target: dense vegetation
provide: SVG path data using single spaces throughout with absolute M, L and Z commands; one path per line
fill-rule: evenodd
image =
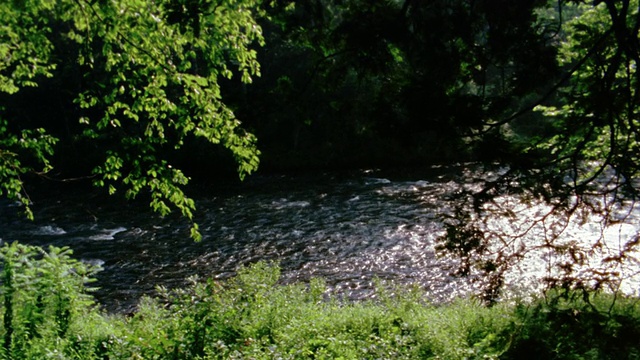
M 599 294 L 586 295 L 578 292 L 552 293 L 538 300 L 498 305 L 488 308 L 472 300 L 462 300 L 443 306 L 430 305 L 418 290 L 399 290 L 378 286 L 377 300 L 356 304 L 342 303 L 335 298 L 327 298 L 322 280 L 316 280 L 308 284 L 278 285 L 279 272 L 277 267 L 259 263 L 239 271 L 238 276 L 227 283 L 197 282 L 184 290 L 160 291 L 159 297 L 142 300 L 139 311 L 130 316 L 106 315 L 98 310 L 84 286 L 96 270 L 70 258 L 70 249 L 51 248 L 46 252 L 39 248 L 13 244 L 1 248 L 3 262 L 1 348 L 1 357 L 11 359 L 290 359 L 636 359 L 640 356 L 640 305 L 637 300 Z
M 250 47 L 263 41 L 261 30 L 255 19 L 258 4 L 255 0 L 209 3 L 200 8 L 197 3 L 132 1 L 94 2 L 65 0 L 59 1 L 34 0 L 30 1 L 7 1 L 0 4 L 0 19 L 2 26 L 0 49 L 0 167 L 0 193 L 22 202 L 28 211 L 29 199 L 24 190 L 22 175 L 28 172 L 47 173 L 53 164 L 50 157 L 56 153 L 63 167 L 73 166 L 71 172 L 85 176 L 91 174 L 95 184 L 108 189 L 109 193 L 123 192 L 127 198 L 149 194 L 151 208 L 164 215 L 177 209 L 188 219 L 193 218 L 194 202 L 182 192 L 189 178 L 170 162 L 171 154 L 181 148 L 188 139 L 196 138 L 228 148 L 236 160 L 240 177 L 257 169 L 258 155 L 254 136 L 241 129 L 233 113 L 221 99 L 220 78 L 232 78 L 234 70 L 245 83 L 259 73 L 256 52 Z M 199 234 L 195 223 L 190 233 L 197 239 Z
M 503 0 L 422 2 L 409 0 L 274 2 L 254 0 L 231 1 L 191 0 L 149 2 L 132 0 L 90 2 L 66 0 L 10 0 L 0 5 L 0 174 L 2 194 L 29 205 L 24 174 L 60 180 L 88 178 L 111 193 L 143 198 L 162 215 L 175 209 L 191 220 L 195 203 L 183 192 L 192 174 L 211 179 L 217 173 L 224 173 L 233 158 L 241 177 L 256 170 L 261 152 L 265 169 L 417 165 L 470 160 L 507 163 L 514 170 L 499 184 L 490 184 L 495 193 L 505 193 L 513 183 L 537 196 L 565 198 L 583 194 L 605 168 L 614 168 L 625 194 L 633 193 L 637 173 L 636 64 L 638 57 L 638 5 L 636 0 L 586 2 L 573 0 L 512 2 Z M 191 234 L 198 239 L 197 224 Z
M 604 227 L 624 221 L 638 198 L 640 125 L 639 121 L 640 2 L 636 0 L 479 1 L 351 0 L 274 1 L 246 0 L 11 0 L 0 2 L 0 195 L 19 201 L 30 218 L 29 181 L 90 181 L 114 195 L 145 200 L 163 216 L 175 210 L 192 221 L 196 203 L 184 192 L 192 175 L 208 180 L 234 166 L 241 178 L 257 170 L 260 159 L 266 170 L 279 170 L 410 165 L 472 161 L 502 165 L 509 170 L 452 200 L 460 206 L 445 219 L 447 232 L 440 240 L 440 249 L 464 258 L 462 273 L 481 272 L 491 278 L 486 300 L 496 299 L 503 273 L 534 246 L 571 257 L 561 277 L 549 281 L 574 295 L 575 289 L 599 289 L 616 277 L 616 272 L 591 271 L 587 282 L 572 271 L 605 246 L 603 238 L 586 248 L 558 241 L 568 222 L 596 214 Z M 254 269 L 223 288 L 210 282 L 148 302 L 130 319 L 104 316 L 95 309 L 81 284 L 92 270 L 68 259 L 66 250 L 52 249 L 49 254 L 16 245 L 4 249 L 4 349 L 6 357 L 134 357 L 254 356 L 383 357 L 515 357 L 537 351 L 553 357 L 638 357 L 638 349 L 626 336 L 638 334 L 638 311 L 634 301 L 590 295 L 567 302 L 557 300 L 482 309 L 466 301 L 440 309 L 414 300 L 390 298 L 375 304 L 339 306 L 335 301 L 321 302 L 318 283 L 306 292 L 297 287 L 272 287 L 276 277 L 274 268 Z M 544 204 L 549 209 L 512 234 L 492 232 L 486 220 L 496 215 L 516 217 L 502 196 L 516 194 L 525 203 Z M 625 261 L 640 242 L 638 234 L 622 242 L 619 253 L 606 259 L 610 263 Z M 546 230 L 539 244 L 522 243 L 525 234 L 538 224 Z M 198 224 L 191 224 L 191 237 L 199 239 Z M 588 333 L 598 341 L 583 341 Z

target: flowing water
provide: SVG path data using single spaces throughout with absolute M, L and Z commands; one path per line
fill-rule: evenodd
M 196 200 L 199 214 L 197 219 L 204 239 L 197 243 L 188 238 L 188 224 L 176 217 L 160 218 L 139 204 L 121 203 L 79 193 L 34 197 L 35 223 L 16 215 L 17 207 L 7 201 L 0 203 L 0 239 L 5 242 L 16 240 L 37 245 L 70 246 L 79 259 L 102 266 L 104 270 L 98 274 L 98 298 L 108 311 L 131 311 L 142 294 L 152 294 L 156 285 L 171 287 L 184 286 L 191 275 L 223 279 L 232 276 L 238 267 L 260 260 L 275 261 L 282 267 L 283 282 L 306 281 L 313 277 L 324 277 L 331 292 L 352 300 L 375 297 L 373 282 L 377 278 L 400 284 L 418 284 L 435 302 L 474 292 L 479 284 L 471 279 L 452 276 L 458 261 L 436 256 L 435 239 L 444 232 L 441 216 L 452 211 L 445 199 L 465 186 L 475 186 L 474 176 L 488 177 L 496 175 L 488 171 L 471 174 L 462 166 L 457 168 L 434 168 L 422 173 L 386 174 L 371 172 L 290 177 L 286 176 L 254 177 L 241 185 L 213 191 L 199 191 Z M 515 268 L 507 282 L 523 287 L 534 287 L 549 260 L 547 254 L 537 254 Z M 638 215 L 626 219 L 616 234 L 626 237 L 638 228 Z M 575 225 L 570 236 L 584 237 L 601 229 Z M 632 273 L 628 277 L 627 292 L 639 291 Z M 513 227 L 513 222 L 496 219 L 494 226 Z M 529 215 L 523 212 L 520 219 L 526 219 Z

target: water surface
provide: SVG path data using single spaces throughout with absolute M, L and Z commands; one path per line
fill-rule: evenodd
M 451 204 L 445 200 L 462 189 L 478 186 L 477 178 L 495 177 L 495 172 L 472 170 L 462 166 L 455 168 L 433 168 L 426 172 L 400 173 L 361 172 L 354 174 L 328 174 L 309 176 L 256 176 L 240 186 L 231 186 L 213 191 L 204 189 L 197 191 L 198 222 L 204 239 L 196 244 L 188 236 L 188 225 L 178 217 L 161 218 L 151 213 L 145 205 L 108 200 L 88 194 L 70 193 L 34 197 L 35 222 L 30 222 L 16 215 L 16 207 L 5 201 L 0 207 L 0 237 L 4 242 L 14 240 L 39 245 L 71 246 L 78 258 L 101 266 L 105 269 L 99 274 L 97 298 L 109 311 L 131 311 L 141 295 L 153 293 L 155 286 L 182 287 L 190 276 L 210 277 L 222 279 L 232 276 L 239 266 L 262 260 L 278 262 L 282 268 L 283 282 L 306 281 L 313 277 L 324 277 L 331 292 L 347 299 L 357 300 L 374 297 L 373 282 L 375 278 L 401 284 L 416 284 L 427 291 L 431 300 L 438 302 L 477 291 L 480 282 L 452 275 L 458 263 L 453 259 L 438 257 L 435 250 L 435 239 L 443 233 L 442 215 L 451 212 Z M 550 255 L 533 251 L 508 277 L 508 283 L 518 288 L 535 287 L 541 275 L 548 270 Z M 588 239 L 602 229 L 583 224 L 571 227 L 568 236 Z M 627 236 L 637 229 L 637 216 L 626 220 L 624 231 L 613 232 L 619 236 Z M 537 210 L 517 205 L 514 200 L 514 209 L 521 212 L 518 219 L 525 221 Z M 492 226 L 507 228 L 515 226 L 513 220 L 495 219 Z M 638 291 L 637 283 L 629 282 L 628 292 Z M 539 237 L 534 230 L 527 239 Z

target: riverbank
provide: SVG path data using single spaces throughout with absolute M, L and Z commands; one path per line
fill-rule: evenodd
M 2 247 L 3 260 L 1 350 L 3 358 L 37 359 L 50 358 L 82 359 L 434 359 L 637 359 L 640 355 L 640 305 L 638 299 L 608 294 L 586 294 L 570 291 L 553 291 L 534 301 L 503 303 L 487 307 L 472 299 L 458 299 L 445 305 L 432 305 L 419 289 L 389 288 L 378 282 L 375 297 L 365 302 L 345 303 L 328 295 L 323 280 L 316 279 L 307 284 L 277 285 L 280 275 L 278 267 L 261 262 L 239 270 L 237 276 L 225 282 L 192 279 L 192 284 L 179 290 L 160 290 L 158 297 L 144 297 L 136 312 L 128 315 L 107 315 L 100 311 L 87 288 L 95 268 L 72 259 L 70 249 L 50 248 L 47 252 L 37 247 L 14 244 Z

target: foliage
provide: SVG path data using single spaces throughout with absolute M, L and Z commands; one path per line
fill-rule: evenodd
M 95 184 L 130 198 L 143 197 L 162 216 L 176 210 L 192 221 L 196 204 L 183 191 L 191 179 L 174 160 L 192 143 L 219 144 L 234 156 L 241 178 L 255 170 L 259 161 L 254 130 L 269 151 L 265 159 L 277 166 L 285 153 L 298 166 L 383 165 L 470 160 L 497 162 L 509 169 L 486 181 L 482 189 L 471 187 L 452 199 L 461 205 L 447 220 L 440 248 L 462 258 L 461 275 L 479 271 L 490 277 L 486 300 L 494 301 L 499 295 L 503 272 L 537 247 L 569 259 L 551 284 L 572 288 L 600 287 L 616 279 L 615 271 L 591 271 L 589 280 L 575 276 L 575 269 L 589 262 L 584 258 L 605 248 L 602 237 L 586 250 L 558 240 L 569 220 L 588 221 L 593 214 L 605 226 L 622 221 L 638 195 L 638 77 L 640 17 L 637 0 L 571 1 L 464 1 L 316 0 L 301 2 L 166 0 L 157 1 L 13 0 L 0 3 L 0 195 L 20 201 L 31 216 L 24 178 L 29 172 L 43 175 L 63 162 L 89 171 Z M 283 288 L 264 289 L 239 280 L 228 288 L 199 284 L 185 291 L 164 294 L 167 307 L 149 299 L 131 326 L 158 327 L 153 342 L 137 333 L 113 337 L 112 350 L 132 356 L 141 352 L 151 356 L 161 347 L 163 356 L 198 356 L 214 352 L 205 338 L 223 342 L 216 351 L 235 357 L 243 352 L 239 337 L 256 353 L 284 336 L 276 330 L 284 320 L 307 322 L 270 305 L 290 299 Z M 326 356 L 355 356 L 363 345 L 330 326 L 335 323 L 359 330 L 359 342 L 381 327 L 395 329 L 378 310 L 329 304 L 321 307 L 329 312 L 351 311 L 372 321 L 351 326 L 315 312 L 317 323 L 332 334 L 311 344 L 287 339 L 300 354 L 321 352 Z M 491 228 L 489 219 L 497 214 L 517 224 L 513 203 L 504 198 L 516 194 L 523 205 L 541 205 L 544 211 L 509 235 Z M 424 348 L 454 357 L 470 349 L 465 337 L 450 336 L 452 343 L 429 342 Z M 622 262 L 640 241 L 640 236 L 633 236 L 604 261 L 608 264 Z M 271 71 L 248 89 L 244 87 L 262 73 L 254 47 L 268 39 L 270 46 L 260 54 L 260 62 Z M 497 357 L 504 348 L 493 332 L 484 345 Z M 535 243 L 521 241 L 535 227 L 543 227 L 546 235 Z M 250 326 L 241 321 L 247 314 L 237 304 L 255 305 Z M 199 326 L 207 321 L 221 325 L 216 333 Z M 379 343 L 380 353 L 387 357 L 393 343 Z M 193 224 L 190 235 L 199 239 L 197 224 Z M 235 72 L 240 78 L 239 85 L 230 80 Z M 234 112 L 246 120 L 242 128 Z M 262 280 L 272 285 L 275 275 Z M 202 299 L 197 306 L 190 299 Z
M 460 205 L 455 215 L 447 220 L 450 231 L 441 240 L 441 249 L 463 253 L 463 259 L 471 259 L 477 271 L 492 276 L 489 299 L 498 296 L 504 270 L 513 265 L 533 251 L 542 249 L 557 259 L 565 259 L 555 264 L 547 281 L 552 285 L 574 288 L 616 286 L 620 280 L 619 268 L 636 249 L 640 238 L 637 233 L 607 244 L 604 232 L 607 227 L 628 221 L 638 195 L 639 160 L 638 155 L 638 83 L 639 16 L 637 0 L 623 1 L 600 1 L 593 4 L 580 1 L 562 2 L 560 9 L 574 16 L 557 19 L 559 29 L 553 38 L 557 45 L 557 65 L 564 72 L 535 103 L 524 110 L 537 110 L 524 120 L 508 117 L 501 121 L 489 122 L 481 135 L 497 131 L 503 134 L 501 144 L 512 152 L 511 156 L 498 158 L 507 169 L 496 178 L 486 180 L 482 189 L 462 192 L 457 200 Z M 599 238 L 584 246 L 575 245 L 585 239 L 568 239 L 565 230 L 570 222 L 581 224 L 598 222 L 603 232 Z M 512 222 L 513 233 L 497 231 L 489 223 L 499 217 Z M 537 214 L 524 220 L 516 215 L 522 207 L 541 209 Z M 543 236 L 537 239 L 528 239 L 531 233 L 543 228 Z M 529 121 L 532 131 L 522 131 L 523 125 L 517 121 Z
M 52 169 L 50 160 L 59 132 L 67 143 L 89 142 L 98 158 L 92 165 L 96 185 L 108 188 L 110 195 L 121 190 L 129 199 L 148 192 L 152 209 L 165 216 L 174 208 L 191 221 L 195 204 L 183 191 L 190 178 L 171 164 L 168 154 L 179 149 L 191 138 L 200 138 L 229 149 L 237 161 L 239 175 L 243 177 L 257 168 L 259 154 L 254 136 L 241 128 L 231 109 L 222 100 L 220 80 L 231 78 L 235 70 L 243 83 L 249 83 L 260 71 L 254 44 L 263 44 L 261 29 L 256 20 L 260 13 L 258 0 L 226 1 L 166 1 L 154 2 L 125 0 L 104 2 L 31 0 L 27 1 L 7 1 L 0 5 L 1 36 L 0 43 L 0 106 L 0 193 L 28 204 L 21 175 L 39 165 L 45 171 Z M 24 89 L 45 84 L 45 96 L 59 97 L 63 103 L 54 114 L 35 111 L 33 93 Z M 194 223 L 192 237 L 200 238 Z M 22 95 L 29 104 L 21 108 Z
M 638 43 L 638 1 L 623 1 L 621 5 L 603 1 L 599 6 L 586 8 L 581 16 L 567 23 L 567 39 L 560 48 L 558 60 L 561 65 L 579 64 L 572 72 L 569 83 L 561 89 L 555 105 L 537 107 L 546 117 L 551 119 L 556 130 L 552 137 L 541 139 L 526 151 L 548 154 L 544 160 L 559 172 L 569 173 L 571 177 L 568 186 L 578 194 L 587 191 L 597 177 L 610 167 L 618 174 L 614 190 L 635 196 L 634 180 L 638 177 L 638 141 L 637 120 L 638 98 L 636 93 L 638 81 L 636 67 L 640 58 L 636 50 Z M 598 164 L 595 166 L 586 166 L 582 164 Z
M 640 309 L 637 298 L 619 298 L 609 295 L 569 291 L 550 291 L 545 299 L 531 305 L 518 305 L 514 311 L 517 322 L 517 336 L 513 336 L 512 345 L 506 354 L 506 358 L 529 358 L 533 356 L 554 359 L 634 359 L 640 356 L 634 342 L 639 330 L 638 313 Z
M 40 76 L 53 76 L 52 72 L 56 65 L 48 62 L 52 48 L 44 32 L 39 31 L 38 26 L 41 21 L 31 13 L 26 11 L 24 16 L 19 16 L 20 10 L 11 2 L 3 2 L 0 6 L 0 19 L 2 23 L 0 35 L 0 93 L 14 94 L 19 91 L 21 87 L 37 86 L 36 79 Z M 6 195 L 10 198 L 18 200 L 26 207 L 27 217 L 33 217 L 28 206 L 30 202 L 24 190 L 21 175 L 34 169 L 23 163 L 25 158 L 32 157 L 43 166 L 43 171 L 47 171 L 50 167 L 48 156 L 52 154 L 52 147 L 55 143 L 56 139 L 47 134 L 43 128 L 31 129 L 23 129 L 17 132 L 9 122 L 2 114 L 6 104 L 0 102 L 0 195 Z
M 39 248 L 13 243 L 2 248 L 2 312 L 4 320 L 0 332 L 4 340 L 1 350 L 4 358 L 27 359 L 59 358 L 70 359 L 306 359 L 368 359 L 383 358 L 406 359 L 524 359 L 542 356 L 551 359 L 635 359 L 640 351 L 637 340 L 640 329 L 640 308 L 636 299 L 594 293 L 554 292 L 537 301 L 484 307 L 477 301 L 460 299 L 448 305 L 433 305 L 426 302 L 422 292 L 415 289 L 394 289 L 390 292 L 380 283 L 377 300 L 361 303 L 342 303 L 328 296 L 323 281 L 315 280 L 308 284 L 279 285 L 279 269 L 273 264 L 258 263 L 239 270 L 237 276 L 226 283 L 195 281 L 187 287 L 170 291 L 161 288 L 159 297 L 143 299 L 133 316 L 105 315 L 97 308 L 83 286 L 97 270 L 71 258 L 69 249 L 51 248 L 46 252 Z
M 95 280 L 91 277 L 99 270 L 72 258 L 72 251 L 67 248 L 50 247 L 46 252 L 41 248 L 14 243 L 4 245 L 0 250 L 0 258 L 2 262 L 2 308 L 3 324 L 1 333 L 3 339 L 2 354 L 3 358 L 14 359 L 52 358 L 66 354 L 82 359 L 96 344 L 92 342 L 96 333 L 92 326 L 104 326 L 103 321 L 95 311 L 93 298 L 86 292 L 92 289 L 85 286 Z
M 282 159 L 289 159 L 300 167 L 309 166 L 309 161 L 320 166 L 391 166 L 484 159 L 496 152 L 508 154 L 508 149 L 478 148 L 463 138 L 505 114 L 540 90 L 547 80 L 555 77 L 558 69 L 554 62 L 555 51 L 549 35 L 550 28 L 539 24 L 534 10 L 547 4 L 543 0 L 516 4 L 504 1 L 359 1 L 314 0 L 295 3 L 293 10 L 286 1 L 268 11 L 273 20 L 264 26 L 270 49 L 261 54 L 261 62 L 269 71 L 249 89 L 238 91 L 238 104 L 251 103 L 250 107 L 238 106 L 244 117 L 255 129 L 264 150 L 264 163 L 273 167 L 287 168 Z

